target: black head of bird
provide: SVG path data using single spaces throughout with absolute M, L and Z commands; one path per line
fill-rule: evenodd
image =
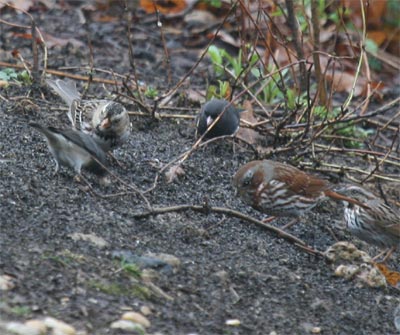
M 216 119 L 220 114 L 221 116 L 219 119 L 209 131 L 205 134 L 204 139 L 210 139 L 216 137 L 227 135 L 234 135 L 239 128 L 240 122 L 240 113 L 242 110 L 238 109 L 231 104 L 227 101 L 222 99 L 213 99 L 204 104 L 201 110 L 200 114 L 197 121 L 197 130 L 198 136 L 203 135 Z

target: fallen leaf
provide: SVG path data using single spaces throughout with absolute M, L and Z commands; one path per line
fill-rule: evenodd
M 261 138 L 261 135 L 256 131 L 252 129 L 245 127 L 240 127 L 238 132 L 236 136 L 241 139 L 248 143 L 253 144 L 257 143 Z M 258 121 L 254 115 L 254 112 L 252 107 L 249 101 L 245 101 L 243 105 L 245 111 L 241 112 L 240 115 L 241 123 L 248 124 L 254 124 Z
M 14 7 L 23 11 L 28 11 L 33 4 L 33 0 L 12 0 L 10 1 L 0 2 L 0 9 L 8 5 L 9 4 L 13 7 Z
M 156 1 L 152 0 L 140 0 L 140 7 L 146 11 L 146 13 L 151 14 L 155 12 L 156 8 L 160 13 L 165 14 L 174 14 L 182 12 L 187 6 L 187 1 L 183 0 L 160 0 Z
M 376 266 L 385 277 L 387 282 L 388 283 L 392 286 L 397 287 L 400 282 L 400 273 L 395 271 L 391 271 L 385 264 L 379 263 L 375 263 L 374 265 Z
M 356 78 L 354 73 L 338 71 L 337 69 L 334 74 L 328 73 L 326 75 L 326 79 L 331 82 L 333 90 L 337 92 L 345 92 L 350 93 L 353 87 L 353 84 Z M 356 83 L 354 87 L 354 96 L 356 97 L 362 95 L 366 90 L 367 80 L 362 77 L 358 77 Z

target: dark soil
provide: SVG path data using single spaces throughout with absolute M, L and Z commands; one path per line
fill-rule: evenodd
M 65 170 L 53 177 L 54 163 L 42 136 L 26 124 L 30 121 L 61 127 L 69 126 L 65 111 L 59 98 L 46 87 L 11 86 L 1 91 L 0 127 L 1 167 L 0 193 L 1 199 L 0 275 L 7 274 L 15 278 L 15 288 L 1 292 L 0 321 L 25 320 L 49 315 L 62 320 L 89 334 L 123 334 L 109 326 L 128 308 L 138 311 L 142 305 L 151 308 L 149 333 L 172 334 L 307 334 L 320 328 L 322 334 L 396 334 L 393 312 L 400 301 L 399 291 L 394 288 L 370 288 L 353 281 L 335 277 L 331 268 L 324 258 L 312 255 L 260 227 L 228 215 L 182 211 L 136 219 L 134 214 L 147 211 L 144 201 L 135 193 L 105 198 L 93 195 L 73 179 L 73 172 Z M 185 174 L 169 185 L 161 175 L 156 186 L 146 197 L 155 208 L 185 204 L 218 206 L 231 208 L 261 219 L 263 215 L 247 207 L 235 195 L 231 182 L 232 176 L 241 165 L 256 158 L 247 146 L 224 139 L 195 151 L 183 165 Z M 133 132 L 127 144 L 114 152 L 123 167 L 111 163 L 111 171 L 128 183 L 133 183 L 144 191 L 152 185 L 159 169 L 191 147 L 194 142 L 193 120 L 166 117 L 155 121 L 150 117 L 132 116 Z M 91 40 L 95 67 L 126 75 L 133 72 L 129 63 L 125 21 L 79 24 L 75 8 L 47 10 L 38 9 L 30 11 L 41 31 L 57 37 L 77 39 L 87 46 L 88 32 Z M 139 21 L 133 27 L 134 52 L 139 80 L 165 93 L 168 89 L 168 72 L 163 61 L 164 54 L 160 36 L 155 24 Z M 339 228 L 342 218 L 342 205 L 329 202 L 304 218 L 289 231 L 314 248 L 323 251 L 335 242 L 329 227 L 340 240 L 349 240 L 372 255 L 379 251 L 355 239 Z M 136 276 L 121 268 L 121 259 L 114 257 L 122 252 L 131 256 L 165 253 L 178 257 L 180 266 L 155 268 L 152 272 L 151 282 L 160 292 Z M 79 48 L 69 45 L 49 48 L 49 68 L 88 65 L 90 47 Z M 177 82 L 195 61 L 195 51 L 183 49 L 184 36 L 166 36 L 171 47 L 172 82 Z M 2 24 L 1 58 L 10 61 L 10 51 L 17 48 L 28 61 L 32 56 L 30 41 L 14 37 L 21 30 Z M 207 84 L 208 64 L 204 60 L 181 89 L 204 90 Z M 93 176 L 87 175 L 96 193 L 113 194 L 127 189 L 116 181 L 108 187 L 100 186 Z M 108 242 L 105 247 L 72 238 L 76 233 L 96 235 Z M 21 24 L 31 24 L 27 18 L 12 11 L 2 11 L 2 19 Z M 199 106 L 191 106 L 182 96 L 173 98 L 170 105 L 190 108 L 188 114 L 196 115 Z M 87 96 L 107 96 L 100 84 L 92 84 Z M 390 267 L 399 270 L 400 253 L 396 253 L 389 263 Z M 240 326 L 229 326 L 224 323 L 230 319 L 240 319 Z M 282 218 L 272 224 L 281 226 L 289 220 Z M 112 8 L 110 15 L 123 14 L 118 8 Z M 140 110 L 137 106 L 127 103 L 129 111 Z M 279 156 L 272 158 L 284 162 L 291 157 Z M 176 114 L 180 112 L 173 109 L 157 111 Z

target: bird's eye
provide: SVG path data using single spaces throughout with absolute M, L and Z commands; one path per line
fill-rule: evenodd
M 251 176 L 246 176 L 243 180 L 243 184 L 242 182 L 243 186 L 245 186 L 246 187 L 251 185 L 252 181 L 252 180 Z

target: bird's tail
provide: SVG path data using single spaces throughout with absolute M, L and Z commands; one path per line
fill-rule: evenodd
M 74 101 L 79 100 L 80 100 L 80 95 L 76 88 L 76 86 L 75 82 L 67 82 L 63 80 L 59 79 L 54 80 L 48 79 L 47 78 L 46 82 L 68 105 L 70 108 Z
M 45 127 L 37 123 L 33 122 L 29 122 L 29 126 L 30 126 L 37 129 L 38 130 L 43 133 L 44 133 L 48 130 Z
M 34 122 L 29 122 L 29 126 L 30 126 L 36 129 L 44 135 L 45 135 L 48 140 L 50 141 L 54 141 L 57 137 L 57 131 L 55 128 L 54 131 L 53 131 L 46 127 Z
M 327 190 L 323 193 L 325 193 L 325 195 L 333 199 L 338 200 L 345 201 L 349 203 L 357 205 L 363 208 L 367 209 L 370 207 L 365 204 L 357 200 L 352 198 L 330 190 Z

